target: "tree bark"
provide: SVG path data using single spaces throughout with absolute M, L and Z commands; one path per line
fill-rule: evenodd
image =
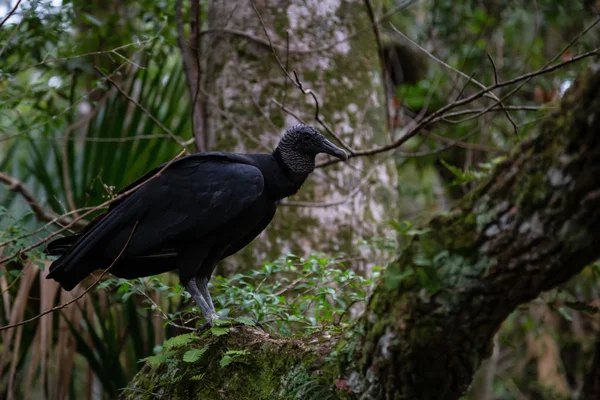
M 600 77 L 600 70 L 595 68 L 568 91 L 559 108 L 542 123 L 537 137 L 518 146 L 494 171 L 489 178 L 457 204 L 451 211 L 432 219 L 388 268 L 376 287 L 363 316 L 352 326 L 342 331 L 324 331 L 304 339 L 279 338 L 252 328 L 233 328 L 227 336 L 202 338 L 192 347 L 208 346 L 209 350 L 195 363 L 181 362 L 181 354 L 175 352 L 170 361 L 157 368 L 144 367 L 124 393 L 123 398 L 146 398 L 150 392 L 168 394 L 169 398 L 223 399 L 228 398 L 325 398 L 334 394 L 363 399 L 458 399 L 468 388 L 480 362 L 491 354 L 494 335 L 502 322 L 515 308 L 572 277 L 600 255 Z M 249 353 L 223 369 L 217 364 L 227 349 L 246 349 Z
M 364 1 L 332 0 L 301 2 L 292 0 L 256 1 L 240 1 L 208 1 L 208 31 L 202 37 L 202 56 L 205 68 L 202 87 L 206 110 L 205 132 L 209 150 L 220 150 L 246 152 L 271 152 L 288 126 L 303 122 L 312 125 L 339 145 L 315 119 L 316 106 L 311 96 L 303 93 L 286 75 L 277 61 L 275 55 L 291 76 L 296 70 L 305 88 L 313 91 L 318 98 L 320 118 L 346 143 L 355 148 L 364 148 L 366 144 L 387 143 L 383 85 L 377 64 L 378 58 L 377 43 Z M 322 204 L 336 202 L 330 207 L 301 207 L 282 204 L 268 229 L 247 249 L 225 261 L 236 266 L 255 266 L 257 260 L 271 259 L 290 252 L 300 255 L 316 251 L 355 252 L 356 242 L 375 233 L 372 228 L 384 226 L 382 221 L 390 218 L 397 202 L 395 184 L 396 170 L 393 158 L 353 159 L 351 163 L 315 171 L 299 193 L 286 201 Z M 376 1 L 374 7 L 377 13 L 380 2 Z M 353 191 L 360 184 L 363 190 Z

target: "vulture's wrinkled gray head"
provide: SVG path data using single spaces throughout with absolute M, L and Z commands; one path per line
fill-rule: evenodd
M 315 167 L 315 158 L 317 154 L 322 153 L 329 154 L 344 161 L 348 159 L 346 152 L 334 145 L 315 129 L 307 125 L 300 124 L 292 126 L 288 129 L 279 143 L 276 149 L 285 165 L 292 171 L 298 173 L 309 173 L 313 171 Z

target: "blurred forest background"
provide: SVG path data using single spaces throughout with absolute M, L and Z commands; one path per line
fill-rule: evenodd
M 81 228 L 126 184 L 183 151 L 222 150 L 244 152 L 270 152 L 288 125 L 307 122 L 343 145 L 353 155 L 348 164 L 331 164 L 325 159 L 298 195 L 285 201 L 272 225 L 248 249 L 222 263 L 210 288 L 218 308 L 231 315 L 258 318 L 270 332 L 297 336 L 332 325 L 346 325 L 362 311 L 376 277 L 418 230 L 418 224 L 445 210 L 486 177 L 515 144 L 530 137 L 571 84 L 592 63 L 599 43 L 598 1 L 454 0 L 190 1 L 0 0 L 0 397 L 10 399 L 114 399 L 145 362 L 158 362 L 173 343 L 167 340 L 201 323 L 174 274 L 128 281 L 107 277 L 86 292 L 99 275 L 67 294 L 45 278 L 49 261 L 40 253 L 46 241 L 62 227 Z M 600 265 L 594 263 L 576 277 L 515 311 L 496 334 L 492 356 L 482 365 L 465 399 L 578 399 L 600 335 Z M 442 109 L 493 84 L 498 88 L 449 109 Z M 70 307 L 59 306 L 81 295 Z M 59 309 L 39 317 L 56 305 Z

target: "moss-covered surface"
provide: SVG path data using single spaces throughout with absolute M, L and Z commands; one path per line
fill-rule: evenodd
M 477 367 L 491 353 L 493 336 L 500 324 L 518 304 L 531 300 L 540 293 L 567 279 L 593 260 L 599 253 L 600 207 L 600 137 L 596 134 L 600 129 L 600 72 L 581 80 L 566 96 L 559 109 L 542 123 L 536 138 L 517 147 L 486 181 L 456 204 L 453 210 L 432 219 L 420 235 L 415 236 L 398 260 L 390 265 L 370 301 L 368 310 L 361 322 L 366 335 L 359 353 L 361 362 L 354 366 L 366 378 L 368 370 L 384 371 L 376 375 L 381 396 L 387 398 L 455 399 L 466 390 Z
M 215 336 L 207 332 L 184 346 L 169 350 L 165 360 L 153 367 L 149 361 L 123 391 L 122 399 L 152 399 L 158 397 L 173 399 L 282 399 L 295 398 L 294 394 L 302 394 L 318 385 L 322 376 L 324 357 L 330 353 L 337 340 L 338 334 L 331 332 L 323 332 L 302 338 L 284 338 L 268 334 L 258 328 L 247 326 L 230 327 L 228 334 L 221 336 Z M 183 355 L 194 349 L 203 350 L 202 355 L 195 362 L 186 362 Z M 243 350 L 244 354 L 234 356 L 232 362 L 227 365 L 222 365 L 226 352 Z

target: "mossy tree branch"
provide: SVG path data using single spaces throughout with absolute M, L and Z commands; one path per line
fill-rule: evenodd
M 336 395 L 341 398 L 380 399 L 458 399 L 467 389 L 480 362 L 491 354 L 493 337 L 503 320 L 519 305 L 564 282 L 600 256 L 600 109 L 600 71 L 596 69 L 583 78 L 567 93 L 558 110 L 542 123 L 537 138 L 519 145 L 495 170 L 490 178 L 457 204 L 452 211 L 433 218 L 389 267 L 378 284 L 362 318 L 344 332 L 323 332 L 305 340 L 270 337 L 251 328 L 234 328 L 227 337 L 205 339 L 197 345 L 210 347 L 198 363 L 190 365 L 178 361 L 156 369 L 146 368 L 136 377 L 126 394 L 132 399 L 157 390 L 181 396 L 194 395 L 198 398 L 292 398 L 300 391 Z M 243 361 L 222 369 L 217 365 L 225 348 L 249 349 Z M 169 371 L 179 371 L 182 381 L 168 381 Z M 188 379 L 192 371 L 206 374 L 197 380 Z M 241 378 L 248 384 L 239 385 Z

